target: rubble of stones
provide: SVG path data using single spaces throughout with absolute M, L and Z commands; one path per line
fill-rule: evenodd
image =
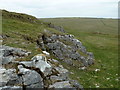
M 11 47 L 2 45 L 1 47 L 0 45 L 0 59 L 2 63 L 0 64 L 2 65 L 0 68 L 0 90 L 13 90 L 17 89 L 21 90 L 29 88 L 41 88 L 45 89 L 52 88 L 68 88 L 76 90 L 83 89 L 83 88 L 77 81 L 73 80 L 72 80 L 68 77 L 69 73 L 69 71 L 62 66 L 57 60 L 53 59 L 47 59 L 47 56 L 48 58 L 50 54 L 49 53 L 44 51 L 44 53 L 46 53 L 46 55 L 44 54 L 39 54 L 35 56 L 29 61 L 16 61 L 16 58 L 22 58 L 29 55 L 32 52 L 27 52 L 27 51 L 22 49 L 16 48 Z M 17 63 L 17 67 L 15 68 L 11 68 L 7 69 L 4 67 L 3 67 L 4 65 L 8 65 L 11 63 Z
M 75 39 L 73 35 L 61 35 L 53 34 L 50 36 L 44 35 L 40 38 L 38 40 L 38 44 L 42 49 L 47 51 L 51 53 L 53 55 L 60 60 L 61 60 L 67 63 L 68 64 L 75 66 L 74 63 L 76 61 L 80 62 L 82 64 L 79 66 L 83 67 L 87 67 L 93 64 L 94 64 L 94 56 L 92 52 L 87 52 L 87 50 L 86 49 L 78 39 Z

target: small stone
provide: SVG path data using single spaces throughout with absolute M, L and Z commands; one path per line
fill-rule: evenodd
M 46 51 L 42 51 L 46 56 L 51 56 L 49 55 L 51 54 Z
M 95 69 L 95 73 L 96 72 L 100 71 L 100 69 Z

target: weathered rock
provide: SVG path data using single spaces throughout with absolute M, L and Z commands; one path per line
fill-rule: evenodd
M 56 26 L 53 24 L 49 23 L 48 26 L 57 30 L 61 32 L 64 32 L 65 34 L 65 32 L 64 28 L 60 26 Z
M 54 65 L 57 66 L 60 64 L 57 60 L 53 59 L 49 59 L 49 62 Z
M 44 76 L 50 75 L 51 73 L 52 67 L 48 62 L 47 64 L 47 59 L 46 58 L 43 54 L 39 54 L 35 56 L 30 60 L 32 61 L 24 61 L 19 63 L 22 64 L 26 66 L 26 67 L 30 67 L 37 68 L 42 72 Z
M 33 62 L 31 61 L 22 61 L 18 63 L 21 65 L 25 65 L 27 67 L 33 67 Z
M 74 80 L 69 80 L 70 84 L 78 89 L 83 90 L 84 90 L 82 85 L 79 84 L 78 81 Z
M 47 60 L 45 56 L 41 54 L 37 55 L 32 58 L 33 63 L 33 67 L 37 68 L 41 69 L 40 70 L 44 75 L 45 76 L 49 75 L 50 73 L 51 75 L 51 69 L 52 69 L 51 65 L 47 63 Z
M 54 67 L 54 68 L 59 74 L 57 75 L 63 79 L 67 80 L 68 78 L 69 71 L 68 70 L 63 68 L 64 67 Z
M 30 89 L 37 90 L 44 90 L 44 86 L 45 85 L 41 86 L 40 83 L 34 83 L 36 84 L 32 84 L 28 86 L 26 86 L 26 90 L 32 90 Z
M 13 61 L 17 58 L 9 56 L 7 57 L 2 57 L 2 65 L 8 64 L 8 63 Z
M 3 86 L 5 87 L 0 87 L 0 90 L 23 90 L 23 87 L 19 86 Z
M 31 52 L 27 52 L 26 50 L 23 50 L 19 48 L 15 48 L 7 46 L 2 45 L 1 47 L 0 45 L 0 57 L 2 57 L 0 60 L 4 66 L 4 64 L 8 64 L 8 63 L 13 61 L 17 58 L 24 57 L 24 56 L 28 56 Z
M 89 55 L 89 57 L 94 58 L 94 56 L 92 52 L 87 52 L 87 55 Z
M 88 62 L 87 61 L 85 58 L 86 57 L 81 56 L 81 57 L 80 61 L 84 64 L 83 65 L 87 67 L 88 66 Z
M 57 71 L 61 74 L 68 74 L 69 71 L 68 70 L 63 68 L 64 67 L 54 67 L 56 70 Z
M 16 69 L 7 69 L 9 70 L 4 69 L 0 69 L 1 71 L 1 76 L 2 74 L 1 78 L 1 82 L 0 80 L 1 85 L 0 86 L 4 86 L 9 85 L 7 86 L 12 85 L 18 85 L 22 84 L 21 78 L 16 74 Z
M 79 60 L 80 56 L 80 54 L 78 53 L 73 53 L 75 54 L 71 54 L 70 57 L 71 59 L 75 60 Z
M 14 56 L 22 56 L 20 57 L 24 56 L 28 56 L 31 52 L 27 52 L 27 51 L 19 48 L 15 48 L 7 46 L 3 46 L 1 47 L 5 50 L 3 50 L 4 54 L 3 56 L 6 57 L 7 56 L 11 56 L 9 55 Z
M 44 41 L 43 43 L 42 37 L 38 37 L 38 40 L 36 41 L 37 43 L 38 46 L 39 44 L 39 48 L 43 49 L 41 50 L 46 50 L 45 46 L 44 45 Z
M 70 59 L 66 59 L 65 62 L 66 63 L 70 65 L 73 65 L 73 61 Z
M 63 81 L 67 80 L 67 79 L 59 75 L 57 76 L 53 75 L 49 77 L 51 78 L 50 79 L 52 83 Z
M 9 37 L 10 37 L 10 36 L 2 34 L 1 36 L 0 34 L 0 39 L 5 39 Z
M 24 68 L 22 65 L 20 65 L 18 66 L 19 72 L 17 73 L 22 74 L 23 82 L 24 85 L 32 88 L 32 87 L 37 88 L 43 88 L 44 87 L 43 84 L 43 80 L 41 76 L 40 77 L 40 73 L 39 75 L 36 71 Z
M 49 86 L 49 88 L 73 88 L 71 84 L 70 85 L 69 81 L 63 81 L 61 82 L 57 82 L 52 85 Z
M 93 58 L 89 57 L 87 58 L 88 62 L 89 66 L 90 65 L 94 64 L 94 62 Z
M 81 62 L 84 66 L 88 66 L 92 64 L 94 61 L 94 57 L 92 53 L 88 52 L 87 51 L 86 49 L 79 40 L 74 38 L 74 36 L 70 35 L 56 35 L 54 34 L 50 36 L 49 37 L 45 35 L 44 36 L 42 39 L 43 39 L 44 45 L 46 47 L 47 51 L 49 51 L 57 58 L 66 62 L 69 62 L 66 60 L 71 60 L 70 65 L 73 65 L 75 59 L 76 60 L 81 61 Z M 81 58 L 83 54 L 84 59 L 81 59 Z
M 52 52 L 55 56 L 61 60 L 65 59 L 64 58 L 62 53 L 61 50 L 53 50 Z
M 19 90 L 26 88 L 24 89 L 36 88 L 34 89 L 49 88 L 70 88 L 74 89 L 76 88 L 78 84 L 72 83 L 69 80 L 69 76 L 68 78 L 69 71 L 62 66 L 57 60 L 53 59 L 49 59 L 47 60 L 46 56 L 49 54 L 45 51 L 46 52 L 42 52 L 46 54 L 47 55 L 41 54 L 39 54 L 35 56 L 30 60 L 32 61 L 13 61 L 17 58 L 20 58 L 27 55 L 28 52 L 23 50 L 10 47 L 6 46 L 2 46 L 4 47 L 0 47 L 0 57 L 4 59 L 1 59 L 0 60 L 3 62 L 0 64 L 8 64 L 10 61 L 13 65 L 14 64 L 18 65 L 18 68 L 14 69 L 9 69 L 7 70 L 1 66 L 0 67 L 0 85 L 0 89 L 6 90 L 13 89 L 11 90 L 21 89 Z M 71 52 L 71 50 L 65 51 L 66 50 L 69 48 L 71 49 L 72 48 L 68 46 L 63 43 L 58 41 L 54 46 L 51 46 L 51 47 L 56 49 L 53 51 L 57 50 L 61 52 L 62 52 L 61 57 L 59 54 L 61 53 L 58 53 L 58 57 L 59 56 L 64 59 L 64 57 L 62 56 L 70 57 L 69 55 L 76 54 L 72 56 L 75 59 L 79 57 L 77 57 L 76 53 Z M 55 46 L 58 45 L 59 45 L 59 47 Z M 91 57 L 87 58 L 90 59 Z M 53 37 L 56 38 L 56 37 L 57 36 Z M 62 53 L 64 52 L 65 54 Z M 67 35 L 66 37 L 68 37 Z M 63 38 L 62 36 L 61 38 Z M 1 60 L 5 60 L 3 61 Z M 49 55 L 50 57 L 50 54 Z M 76 85 L 73 85 L 74 84 Z

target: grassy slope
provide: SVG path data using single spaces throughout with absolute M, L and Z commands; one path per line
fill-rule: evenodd
M 36 41 L 38 37 L 38 36 L 42 34 L 44 30 L 45 29 L 49 30 L 55 33 L 60 33 L 53 29 L 49 28 L 42 22 L 36 19 L 35 17 L 24 14 L 21 14 L 12 12 L 2 11 L 2 34 L 5 35 L 9 36 L 8 38 L 4 40 L 3 44 L 14 47 L 18 48 L 22 48 L 24 49 L 32 52 L 31 56 L 29 57 L 24 58 L 23 60 L 30 60 L 30 58 L 37 54 L 41 53 L 41 49 L 36 46 Z M 31 20 L 27 19 L 29 18 L 33 19 Z M 26 39 L 29 38 L 29 40 Z
M 67 32 L 74 35 L 80 40 L 82 41 L 82 42 L 86 47 L 88 51 L 92 51 L 94 53 L 95 57 L 95 65 L 85 71 L 82 71 L 76 68 L 64 64 L 64 66 L 76 74 L 71 75 L 72 78 L 79 80 L 79 81 L 84 87 L 89 88 L 91 87 L 94 88 L 98 86 L 100 87 L 98 88 L 117 88 L 118 86 L 118 48 L 118 44 L 117 39 L 118 41 L 117 35 L 118 29 L 117 20 L 107 19 L 99 19 L 81 18 L 58 18 L 56 19 L 42 19 L 43 21 L 50 22 L 54 23 L 55 25 L 59 25 L 64 27 Z M 95 72 L 95 69 L 100 69 L 100 71 L 99 72 Z

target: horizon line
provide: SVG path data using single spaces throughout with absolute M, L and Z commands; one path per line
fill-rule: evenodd
M 98 19 L 120 19 L 119 17 L 89 17 L 85 16 L 87 17 L 82 16 L 78 17 L 80 16 L 75 17 L 75 16 L 68 17 L 70 16 L 66 17 L 61 17 L 63 16 L 59 17 L 41 17 L 37 19 L 44 19 L 47 18 L 45 19 L 49 18 L 48 19 L 52 18 L 50 19 L 54 18 L 52 19 L 59 18 L 85 18 Z

